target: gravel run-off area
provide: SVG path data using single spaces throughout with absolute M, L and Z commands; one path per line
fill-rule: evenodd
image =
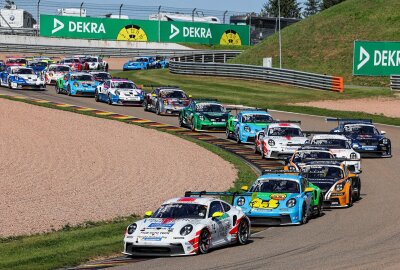
M 185 190 L 208 190 L 223 191 L 232 186 L 237 176 L 237 172 L 233 165 L 214 154 L 195 144 L 165 133 L 119 122 L 36 106 L 20 102 L 0 99 L 0 237 L 31 234 L 60 229 L 67 224 L 73 225 L 88 221 L 109 220 L 119 216 L 127 216 L 133 214 L 142 214 L 147 210 L 154 210 L 166 199 L 183 195 Z
M 400 118 L 400 98 L 365 98 L 361 99 L 347 99 L 333 100 L 317 101 L 301 103 L 295 103 L 291 105 L 314 107 L 336 110 L 345 111 L 363 112 L 371 114 L 381 114 L 388 117 L 393 117 Z

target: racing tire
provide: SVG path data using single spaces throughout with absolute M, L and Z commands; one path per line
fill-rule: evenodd
M 8 81 L 8 87 L 9 89 L 13 89 L 11 85 L 11 81 Z
M 194 125 L 194 121 L 193 119 L 190 125 L 191 132 L 192 130 L 193 132 L 196 131 L 195 124 Z
M 144 109 L 144 111 L 149 111 L 148 107 L 148 103 L 146 99 L 143 103 Z
M 229 129 L 227 127 L 226 132 L 226 139 L 230 139 L 231 137 Z
M 320 196 L 317 208 L 317 211 L 315 215 L 317 217 L 321 217 L 323 214 L 323 198 L 321 197 Z
M 106 72 L 110 71 L 109 70 L 109 66 L 110 65 L 106 64 L 104 70 Z
M 98 93 L 98 91 L 95 91 L 95 96 L 94 97 L 96 102 L 99 102 L 100 101 Z
M 203 229 L 200 233 L 198 243 L 198 254 L 204 254 L 208 253 L 210 247 L 211 241 L 211 236 L 210 232 L 206 229 Z
M 259 154 L 259 153 L 256 143 L 254 143 L 254 152 L 255 154 Z
M 261 158 L 264 159 L 266 158 L 263 147 L 262 146 L 261 153 Z
M 349 202 L 347 206 L 349 208 L 353 206 L 353 192 L 352 187 L 349 192 L 350 196 L 349 197 Z
M 357 201 L 360 200 L 361 196 L 361 181 L 359 180 L 357 184 L 357 192 L 353 199 L 353 201 Z
M 307 223 L 308 221 L 309 216 L 308 218 L 308 216 L 306 204 L 304 203 L 303 202 L 302 211 L 302 218 L 300 222 L 301 225 L 303 225 Z
M 67 95 L 70 96 L 71 96 L 71 93 L 70 86 L 68 86 L 67 91 Z
M 108 96 L 108 103 L 107 101 L 108 105 L 112 105 L 112 101 L 110 93 Z
M 236 140 L 237 144 L 241 144 L 240 135 L 240 131 L 238 131 L 236 135 Z
M 179 125 L 180 127 L 184 127 L 183 118 L 183 116 L 179 115 L 178 119 Z
M 61 94 L 60 89 L 56 83 L 55 88 L 55 90 L 57 94 Z
M 157 115 L 160 115 L 161 112 L 160 105 L 159 103 L 156 103 L 156 109 L 155 110 Z
M 243 245 L 247 244 L 250 234 L 250 227 L 247 221 L 247 220 L 242 219 L 238 227 L 237 238 L 237 242 L 239 245 Z

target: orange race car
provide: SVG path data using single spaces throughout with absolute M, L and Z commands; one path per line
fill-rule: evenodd
M 317 159 L 308 162 L 301 168 L 301 175 L 313 184 L 317 186 L 321 189 L 324 199 L 324 207 L 351 207 L 354 201 L 359 200 L 361 195 L 361 180 L 358 174 L 355 174 L 350 171 L 344 163 L 336 160 L 322 159 Z

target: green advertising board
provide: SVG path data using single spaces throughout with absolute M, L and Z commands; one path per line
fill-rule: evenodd
M 249 27 L 240 25 L 216 24 L 189 22 L 181 22 L 141 20 L 112 19 L 106 18 L 75 17 L 65 16 L 41 15 L 40 20 L 41 24 L 40 31 L 40 36 L 85 39 L 114 40 L 136 41 L 151 42 L 183 42 L 214 45 L 233 45 L 231 46 L 249 45 Z
M 355 41 L 354 44 L 353 69 L 353 75 L 370 76 L 388 76 L 398 74 L 400 74 L 400 42 L 392 42 L 370 41 Z

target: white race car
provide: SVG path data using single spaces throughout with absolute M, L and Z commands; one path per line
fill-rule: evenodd
M 338 158 L 344 158 L 350 160 L 355 160 L 353 161 L 346 161 L 344 162 L 346 166 L 356 173 L 361 173 L 361 155 L 352 148 L 351 144 L 351 140 L 343 135 L 329 134 L 315 134 L 311 139 L 311 144 L 314 144 L 326 147 Z
M 46 87 L 44 77 L 40 74 L 41 75 L 36 74 L 32 68 L 17 66 L 11 66 L 4 71 L 0 73 L 0 78 L 1 86 L 5 86 L 11 89 L 32 89 L 45 90 Z
M 260 152 L 262 157 L 266 158 L 285 159 L 293 155 L 294 152 L 302 145 L 310 141 L 306 138 L 298 124 L 294 124 L 300 122 L 292 121 L 288 121 L 286 122 L 272 123 L 265 129 L 256 133 L 255 148 L 255 152 Z
M 108 63 L 101 58 L 102 57 L 94 56 L 89 56 L 85 58 L 84 57 L 84 62 L 83 69 L 86 70 L 101 70 L 108 71 Z
M 141 105 L 144 100 L 144 92 L 140 89 L 138 89 L 136 85 L 132 81 L 125 79 L 108 79 L 103 83 L 97 86 L 95 94 L 95 100 L 98 102 L 105 102 L 111 105 Z
M 183 197 L 169 200 L 163 203 L 161 206 L 154 214 L 150 211 L 145 213 L 149 217 L 131 224 L 127 228 L 124 240 L 124 254 L 135 256 L 173 256 L 203 254 L 214 248 L 234 244 L 246 244 L 250 235 L 250 222 L 241 209 L 233 206 L 221 200 L 215 198 L 195 197 Z
M 45 76 L 46 84 L 56 84 L 57 80 L 63 77 L 63 76 L 71 71 L 71 68 L 67 65 L 55 64 L 51 64 L 48 68 L 46 72 L 45 71 Z

